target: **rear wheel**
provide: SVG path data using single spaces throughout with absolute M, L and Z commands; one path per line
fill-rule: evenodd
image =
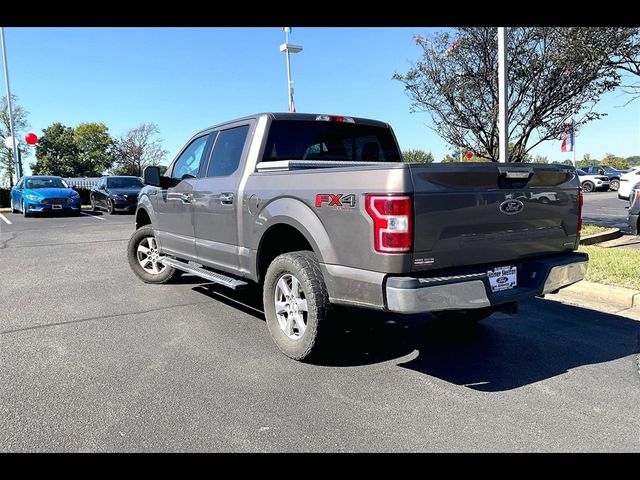
M 609 189 L 613 191 L 617 191 L 619 188 L 619 179 L 613 179 L 610 181 L 609 188 Z
M 582 191 L 586 193 L 589 193 L 593 191 L 595 187 L 595 185 L 590 181 L 586 181 L 582 183 Z
M 317 358 L 326 347 L 328 332 L 327 318 L 330 307 L 329 298 L 317 258 L 312 252 L 301 251 L 283 254 L 275 258 L 266 272 L 263 290 L 263 298 L 267 327 L 272 338 L 280 350 L 290 358 L 301 361 Z
M 146 283 L 159 284 L 167 283 L 182 272 L 161 263 L 160 259 L 160 255 L 152 227 L 147 225 L 136 230 L 129 240 L 127 251 L 128 260 L 131 268 L 136 275 Z

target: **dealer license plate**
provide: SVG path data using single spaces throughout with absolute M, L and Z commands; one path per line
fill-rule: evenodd
M 52 209 L 62 209 L 62 205 L 53 204 L 52 207 Z
M 511 289 L 517 286 L 517 267 L 513 266 L 504 266 L 502 267 L 497 267 L 487 272 L 492 292 L 496 292 Z

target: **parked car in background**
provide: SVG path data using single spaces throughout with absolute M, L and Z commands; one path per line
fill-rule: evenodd
M 631 231 L 632 235 L 638 235 L 640 232 L 640 226 L 639 222 L 640 214 L 640 183 L 631 191 L 629 198 L 630 205 L 629 205 L 627 221 Z
M 10 197 L 11 208 L 13 213 L 21 212 L 24 217 L 31 216 L 32 213 L 57 211 L 64 212 L 71 212 L 80 216 L 81 208 L 81 201 L 79 193 L 67 185 L 62 178 L 55 176 L 23 176 L 11 190 Z
M 631 191 L 636 185 L 640 183 L 640 166 L 632 168 L 629 172 L 623 174 L 620 178 L 620 186 L 618 190 L 618 198 L 624 200 L 629 200 Z
M 605 175 L 594 175 L 586 173 L 583 169 L 577 169 L 576 172 L 577 172 L 582 189 L 582 191 L 587 193 L 596 190 L 608 190 L 610 183 L 609 178 Z
M 591 165 L 593 166 L 584 167 L 580 168 L 588 174 L 595 175 L 606 175 L 609 179 L 610 183 L 609 185 L 609 189 L 616 192 L 619 188 L 621 175 L 626 172 L 616 169 L 608 165 Z
M 93 211 L 103 209 L 112 214 L 118 211 L 134 212 L 136 208 L 138 200 L 138 196 L 144 184 L 139 177 L 131 176 L 103 176 L 90 191 L 90 200 Z

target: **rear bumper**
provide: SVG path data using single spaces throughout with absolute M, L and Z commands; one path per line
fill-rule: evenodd
M 554 292 L 583 279 L 587 269 L 588 255 L 581 253 L 564 254 L 511 262 L 504 262 L 518 267 L 517 288 L 492 293 L 486 271 L 477 271 L 443 277 L 420 278 L 408 277 L 387 277 L 385 289 L 386 306 L 389 311 L 400 313 L 414 313 L 449 310 L 472 309 L 487 307 L 522 300 L 536 296 Z

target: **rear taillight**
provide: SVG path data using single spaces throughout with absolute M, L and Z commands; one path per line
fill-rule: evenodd
M 367 212 L 373 220 L 374 226 L 374 247 L 376 251 L 386 253 L 409 252 L 412 247 L 412 201 L 409 195 L 388 195 L 366 194 L 365 199 L 365 207 Z
M 581 231 L 583 223 L 582 220 L 583 200 L 583 195 L 582 191 L 579 191 L 579 211 L 577 229 L 578 233 Z
M 355 123 L 353 118 L 349 117 L 340 116 L 326 115 L 319 115 L 316 117 L 316 121 L 329 121 L 334 122 L 351 123 Z

